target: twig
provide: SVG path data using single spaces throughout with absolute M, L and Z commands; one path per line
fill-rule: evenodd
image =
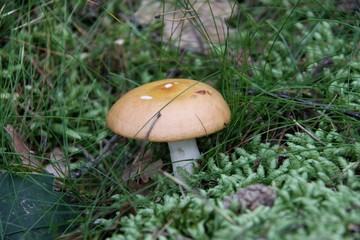
M 159 111 L 154 117 L 149 127 L 142 143 L 141 147 L 137 156 L 139 156 L 134 159 L 133 164 L 134 165 L 136 165 L 137 161 L 140 159 L 141 162 L 142 160 L 144 155 L 146 143 L 152 130 L 155 125 L 157 121 L 161 116 L 161 114 Z
M 321 107 L 328 110 L 335 111 L 340 111 L 344 113 L 346 115 L 357 119 L 360 120 L 360 114 L 348 110 L 338 109 L 332 106 L 325 104 L 317 103 L 310 100 L 300 99 L 295 99 L 288 95 L 283 93 L 281 94 L 271 94 L 269 95 L 273 95 L 276 97 L 292 100 L 298 102 L 300 102 L 306 105 L 316 107 Z
M 120 137 L 117 135 L 113 135 L 109 140 L 105 140 L 105 144 L 103 148 L 100 150 L 100 154 L 99 155 L 101 156 L 110 150 L 110 147 L 111 149 L 114 145 L 112 144 Z
M 300 128 L 313 139 L 318 142 L 324 146 L 325 146 L 327 145 L 323 142 L 308 130 L 297 122 L 294 118 L 290 116 L 290 119 Z
M 178 66 L 183 60 L 185 56 L 186 51 L 185 49 L 181 49 L 180 52 L 180 56 L 178 61 L 177 62 L 177 66 L 176 66 L 173 68 L 171 68 L 169 74 L 167 75 L 167 79 L 170 79 L 175 77 L 177 72 L 179 71 L 179 67 Z
M 175 22 L 180 22 L 186 20 L 197 18 L 197 16 L 192 16 L 188 17 L 174 19 L 167 19 L 165 18 L 162 20 Z
M 186 16 L 187 12 L 188 13 L 194 12 L 194 10 L 184 10 L 180 9 L 180 10 L 169 11 L 167 12 L 161 13 L 153 17 L 156 19 L 161 19 L 159 18 L 166 16 L 164 15 L 173 14 L 180 13 L 180 12 L 184 14 L 184 17 L 182 18 L 174 19 L 176 18 L 171 19 L 167 19 L 163 18 L 164 20 L 169 21 L 181 21 L 193 18 L 196 18 L 197 16 L 192 15 L 189 17 Z
M 212 207 L 216 213 L 217 212 L 220 215 L 227 221 L 232 224 L 238 226 L 238 223 L 233 219 L 226 213 L 216 206 L 210 203 L 208 199 L 202 196 L 201 195 L 198 191 L 192 188 L 181 180 L 181 179 L 175 177 L 168 173 L 164 171 L 163 174 L 168 178 L 172 180 L 179 185 L 183 187 L 201 200 L 206 204 Z
M 162 13 L 161 13 L 153 17 L 156 18 L 160 18 L 162 16 L 169 14 L 178 13 L 180 12 L 184 14 L 193 12 L 195 11 L 191 9 L 185 10 L 187 9 L 178 9 L 180 10 L 175 10 Z
M 162 228 L 156 231 L 152 234 L 152 238 L 153 240 L 158 239 L 159 239 L 159 236 L 164 233 L 165 230 L 173 223 L 174 219 L 170 219 Z
M 96 161 L 96 158 L 90 154 L 87 150 L 81 147 L 83 149 L 82 152 L 83 154 L 89 161 L 90 162 L 92 163 Z
M 89 160 L 86 164 L 84 164 L 80 170 L 81 171 L 76 174 L 72 175 L 72 178 L 78 178 L 85 174 L 90 168 L 95 168 L 100 164 L 101 164 L 103 158 L 107 157 L 112 151 L 112 149 L 114 145 L 113 143 L 118 139 L 118 135 L 114 135 L 108 140 L 104 140 L 105 143 L 103 148 L 100 150 L 99 154 L 96 158 L 93 156 L 85 149 L 80 146 L 83 150 L 82 151 L 83 155 Z M 160 118 L 161 114 L 162 113 L 158 112 L 152 121 L 148 129 L 141 147 L 139 151 L 138 157 L 136 157 L 133 163 L 134 166 L 138 160 L 142 160 L 144 153 L 146 142 L 149 137 L 150 133 L 158 119 Z
M 105 141 L 105 145 L 104 146 L 100 151 L 99 155 L 96 158 L 89 153 L 86 149 L 82 148 L 83 149 L 82 151 L 83 155 L 89 160 L 85 165 L 84 164 L 80 170 L 80 173 L 79 173 L 71 177 L 74 178 L 78 178 L 86 173 L 90 168 L 94 168 L 98 166 L 102 161 L 103 158 L 107 156 L 112 152 L 113 144 L 118 138 L 118 135 L 114 135 L 108 140 L 103 140 Z
M 330 178 L 330 180 L 333 180 L 340 176 L 344 174 L 352 168 L 354 168 L 354 169 L 358 167 L 359 167 L 360 163 L 360 161 L 358 161 L 354 162 L 348 163 L 350 164 L 341 171 L 341 172 Z
M 233 146 L 226 151 L 226 153 L 230 153 L 234 149 L 237 147 L 239 147 L 246 143 L 250 141 L 254 138 L 254 136 L 250 137 L 247 138 L 246 134 L 242 139 L 243 139 L 242 141 L 234 146 Z
M 147 131 L 143 141 L 140 149 L 136 155 L 131 166 L 130 165 L 131 172 L 133 168 L 138 169 L 136 170 L 141 176 L 142 168 L 142 163 L 144 158 L 145 152 L 146 143 L 152 130 L 156 123 L 159 118 L 160 118 L 161 114 L 159 111 L 152 119 L 152 121 Z M 139 177 L 137 181 L 141 181 Z
M 293 101 L 302 103 L 308 106 L 315 107 L 319 107 L 323 108 L 327 110 L 334 111 L 338 111 L 343 113 L 348 116 L 352 117 L 358 120 L 360 120 L 360 113 L 357 113 L 352 111 L 336 108 L 327 104 L 316 103 L 316 102 L 310 100 L 294 98 L 284 93 L 276 94 L 278 93 L 265 93 L 265 95 L 276 98 L 279 98 L 291 100 Z M 260 94 L 260 92 L 253 89 L 250 89 L 248 93 L 248 95 L 251 95 Z

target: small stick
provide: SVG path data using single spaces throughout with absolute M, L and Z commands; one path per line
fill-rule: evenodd
M 192 16 L 188 17 L 170 19 L 164 18 L 162 19 L 166 21 L 178 22 L 191 19 L 197 18 L 197 16 Z
M 172 22 L 182 21 L 195 18 L 199 17 L 197 15 L 193 15 L 189 16 L 190 17 L 185 16 L 187 13 L 196 12 L 193 10 L 175 10 L 173 11 L 165 12 L 154 16 L 155 19 L 160 19 L 160 17 L 164 16 L 169 14 L 180 13 L 180 12 L 184 14 L 184 16 L 184 17 L 180 18 L 172 18 L 174 19 L 163 18 L 163 20 L 168 21 L 174 21 Z
M 113 146 L 113 142 L 115 142 L 118 138 L 120 136 L 116 135 L 114 135 L 109 139 L 111 140 L 105 140 L 105 144 L 103 148 L 100 150 L 100 154 L 99 154 L 100 156 L 109 151 L 109 149 Z
M 170 219 L 162 228 L 156 231 L 152 234 L 152 239 L 158 239 L 158 235 L 159 236 L 172 224 L 174 220 L 172 219 Z
M 96 158 L 92 155 L 85 149 L 83 149 L 82 152 L 85 157 L 90 160 L 91 164 L 92 163 L 96 161 Z
M 325 146 L 327 145 L 323 142 L 308 130 L 297 122 L 294 118 L 290 116 L 290 119 L 301 129 L 312 138 L 316 141 L 323 145 L 324 146 Z
M 135 158 L 133 162 L 133 165 L 135 165 L 139 159 L 142 161 L 144 155 L 146 143 L 152 130 L 155 125 L 157 121 L 161 116 L 161 114 L 159 111 L 153 119 L 145 136 L 141 147 L 138 154 Z
M 265 93 L 265 95 L 276 98 L 279 98 L 291 100 L 293 101 L 302 103 L 309 106 L 316 107 L 321 107 L 331 111 L 339 111 L 345 114 L 346 115 L 354 118 L 360 120 L 360 113 L 357 113 L 352 111 L 336 108 L 327 104 L 323 104 L 314 102 L 310 100 L 294 98 L 285 93 L 275 94 L 277 93 Z M 260 92 L 256 90 L 252 89 L 251 88 L 248 92 L 248 95 L 251 95 L 260 94 Z
M 322 104 L 314 102 L 309 100 L 301 99 L 297 99 L 291 97 L 291 96 L 281 93 L 283 94 L 267 94 L 267 95 L 280 98 L 292 100 L 294 101 L 303 103 L 303 104 L 315 107 L 322 107 L 328 110 L 334 111 L 335 110 L 341 111 L 346 115 L 357 119 L 360 120 L 360 114 L 358 113 L 347 110 L 341 110 L 329 105 Z
M 180 12 L 185 14 L 187 13 L 194 12 L 194 10 L 188 9 L 189 10 L 184 10 L 180 9 L 180 10 L 169 11 L 167 12 L 161 13 L 157 15 L 154 16 L 155 19 L 157 19 L 161 17 L 162 16 L 168 15 L 169 14 L 178 13 Z
M 176 74 L 179 70 L 178 64 L 179 66 L 180 62 L 182 62 L 185 56 L 186 51 L 183 49 L 181 49 L 180 52 L 180 56 L 178 61 L 177 62 L 177 66 L 174 66 L 176 67 L 170 69 L 168 76 L 167 74 L 167 79 L 169 79 L 174 78 Z
M 118 139 L 118 135 L 115 135 L 111 137 L 110 140 L 105 140 L 105 145 L 102 150 L 101 148 L 99 155 L 96 158 L 93 156 L 85 149 L 82 150 L 83 154 L 86 158 L 91 160 L 84 165 L 83 165 L 81 169 L 80 168 L 80 173 L 77 174 L 71 177 L 76 178 L 78 178 L 83 175 L 92 167 L 96 167 L 102 162 L 102 158 L 108 156 L 111 152 L 113 144 L 113 142 L 117 140 Z
M 71 177 L 75 178 L 78 178 L 86 173 L 91 167 L 95 168 L 96 167 L 102 162 L 102 158 L 108 156 L 111 152 L 113 144 L 113 142 L 117 140 L 118 136 L 119 135 L 115 135 L 110 138 L 110 140 L 106 140 L 104 147 L 100 151 L 99 155 L 96 158 L 91 155 L 87 150 L 83 149 L 83 153 L 86 158 L 90 160 L 81 168 L 80 173 L 77 174 Z M 138 155 L 135 159 L 133 163 L 134 166 L 138 160 L 139 159 L 143 160 L 142 159 L 144 155 L 145 146 L 146 142 L 149 137 L 150 133 L 158 119 L 160 118 L 161 114 L 162 113 L 158 112 L 151 123 L 147 132 L 145 136 L 145 138 Z
M 164 171 L 163 172 L 164 176 L 172 180 L 180 186 L 184 187 L 186 190 L 190 192 L 201 200 L 206 204 L 207 204 L 213 208 L 215 212 L 216 212 L 224 218 L 225 220 L 234 225 L 238 225 L 236 221 L 230 217 L 227 213 L 221 210 L 221 209 L 214 205 L 210 203 L 208 199 L 202 196 L 201 195 L 198 190 L 192 188 L 181 180 L 181 179 L 175 177 L 168 173 Z

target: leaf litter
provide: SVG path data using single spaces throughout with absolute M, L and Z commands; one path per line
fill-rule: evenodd
M 223 43 L 230 32 L 226 22 L 231 16 L 235 9 L 232 1 L 221 0 L 211 1 L 207 1 L 203 0 L 199 1 L 193 0 L 186 1 L 186 3 L 176 3 L 173 1 L 164 1 L 143 0 L 138 10 L 134 15 L 137 22 L 140 24 L 145 26 L 157 21 L 162 21 L 163 25 L 162 37 L 162 41 L 170 45 L 178 46 L 183 49 L 192 50 L 190 51 L 205 53 L 206 49 L 210 45 Z
M 29 146 L 27 144 L 23 139 L 19 133 L 15 130 L 11 124 L 8 124 L 5 128 L 5 129 L 10 136 L 12 140 L 12 144 L 16 153 L 17 153 L 21 160 L 23 165 L 27 165 L 33 167 L 40 167 L 41 163 L 37 160 L 33 154 L 34 154 L 34 152 L 30 150 Z
M 149 189 L 147 187 L 153 183 L 153 179 L 154 175 L 160 172 L 163 166 L 163 161 L 160 159 L 154 162 L 152 160 L 153 151 L 148 148 L 143 155 L 143 157 L 141 153 L 137 155 L 132 164 L 127 167 L 122 175 L 122 180 L 127 183 L 130 190 L 134 191 L 140 191 L 141 194 L 146 195 L 149 193 Z
M 49 157 L 50 163 L 44 166 L 42 162 L 41 162 L 35 157 L 34 152 L 30 148 L 26 142 L 18 132 L 14 128 L 10 123 L 4 128 L 10 136 L 12 140 L 12 145 L 15 151 L 18 155 L 21 160 L 21 166 L 29 169 L 33 172 L 38 172 L 42 170 L 55 176 L 54 180 L 53 185 L 55 191 L 60 191 L 63 186 L 63 179 L 69 178 L 69 171 L 68 167 L 67 160 L 63 152 L 60 148 L 56 147 L 49 153 Z M 19 164 L 11 164 L 15 166 Z

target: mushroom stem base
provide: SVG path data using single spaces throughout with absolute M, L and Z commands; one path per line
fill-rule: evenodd
M 172 163 L 174 176 L 179 177 L 177 170 L 178 167 L 182 167 L 185 170 L 190 174 L 193 174 L 194 170 L 194 160 L 199 159 L 200 157 L 200 153 L 196 143 L 196 139 L 189 139 L 191 140 L 187 140 L 172 142 L 168 142 Z

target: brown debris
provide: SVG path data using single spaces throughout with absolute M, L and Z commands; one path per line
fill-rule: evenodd
M 14 150 L 19 156 L 22 161 L 23 166 L 24 165 L 30 165 L 36 167 L 40 167 L 41 165 L 39 161 L 34 157 L 33 153 L 28 146 L 19 133 L 15 130 L 11 124 L 8 124 L 5 128 L 5 129 L 12 139 L 12 144 L 14 148 Z
M 239 214 L 243 209 L 248 209 L 252 211 L 261 205 L 272 207 L 276 198 L 276 193 L 272 188 L 262 184 L 255 184 L 249 186 L 246 188 L 241 189 L 235 193 L 223 200 L 223 204 L 225 208 L 230 208 L 236 204 L 237 204 L 236 210 Z
M 147 187 L 153 184 L 153 175 L 157 173 L 161 170 L 163 166 L 163 162 L 161 159 L 154 162 L 152 162 L 152 150 L 147 150 L 143 156 L 138 155 L 135 159 L 133 163 L 129 166 L 125 170 L 122 176 L 122 180 L 127 183 L 128 187 L 134 192 L 139 190 L 142 195 L 147 195 L 149 190 Z
M 205 53 L 206 48 L 212 44 L 219 44 L 223 43 L 228 35 L 228 29 L 226 21 L 234 11 L 234 2 L 225 0 L 207 1 L 202 0 L 200 1 L 196 0 L 188 1 L 187 4 L 177 4 L 174 2 L 166 2 L 147 0 L 142 0 L 139 8 L 135 15 L 135 19 L 142 25 L 147 25 L 154 21 L 162 21 L 164 25 L 162 40 L 167 43 L 177 46 L 178 44 L 181 49 L 188 49 L 197 52 Z

